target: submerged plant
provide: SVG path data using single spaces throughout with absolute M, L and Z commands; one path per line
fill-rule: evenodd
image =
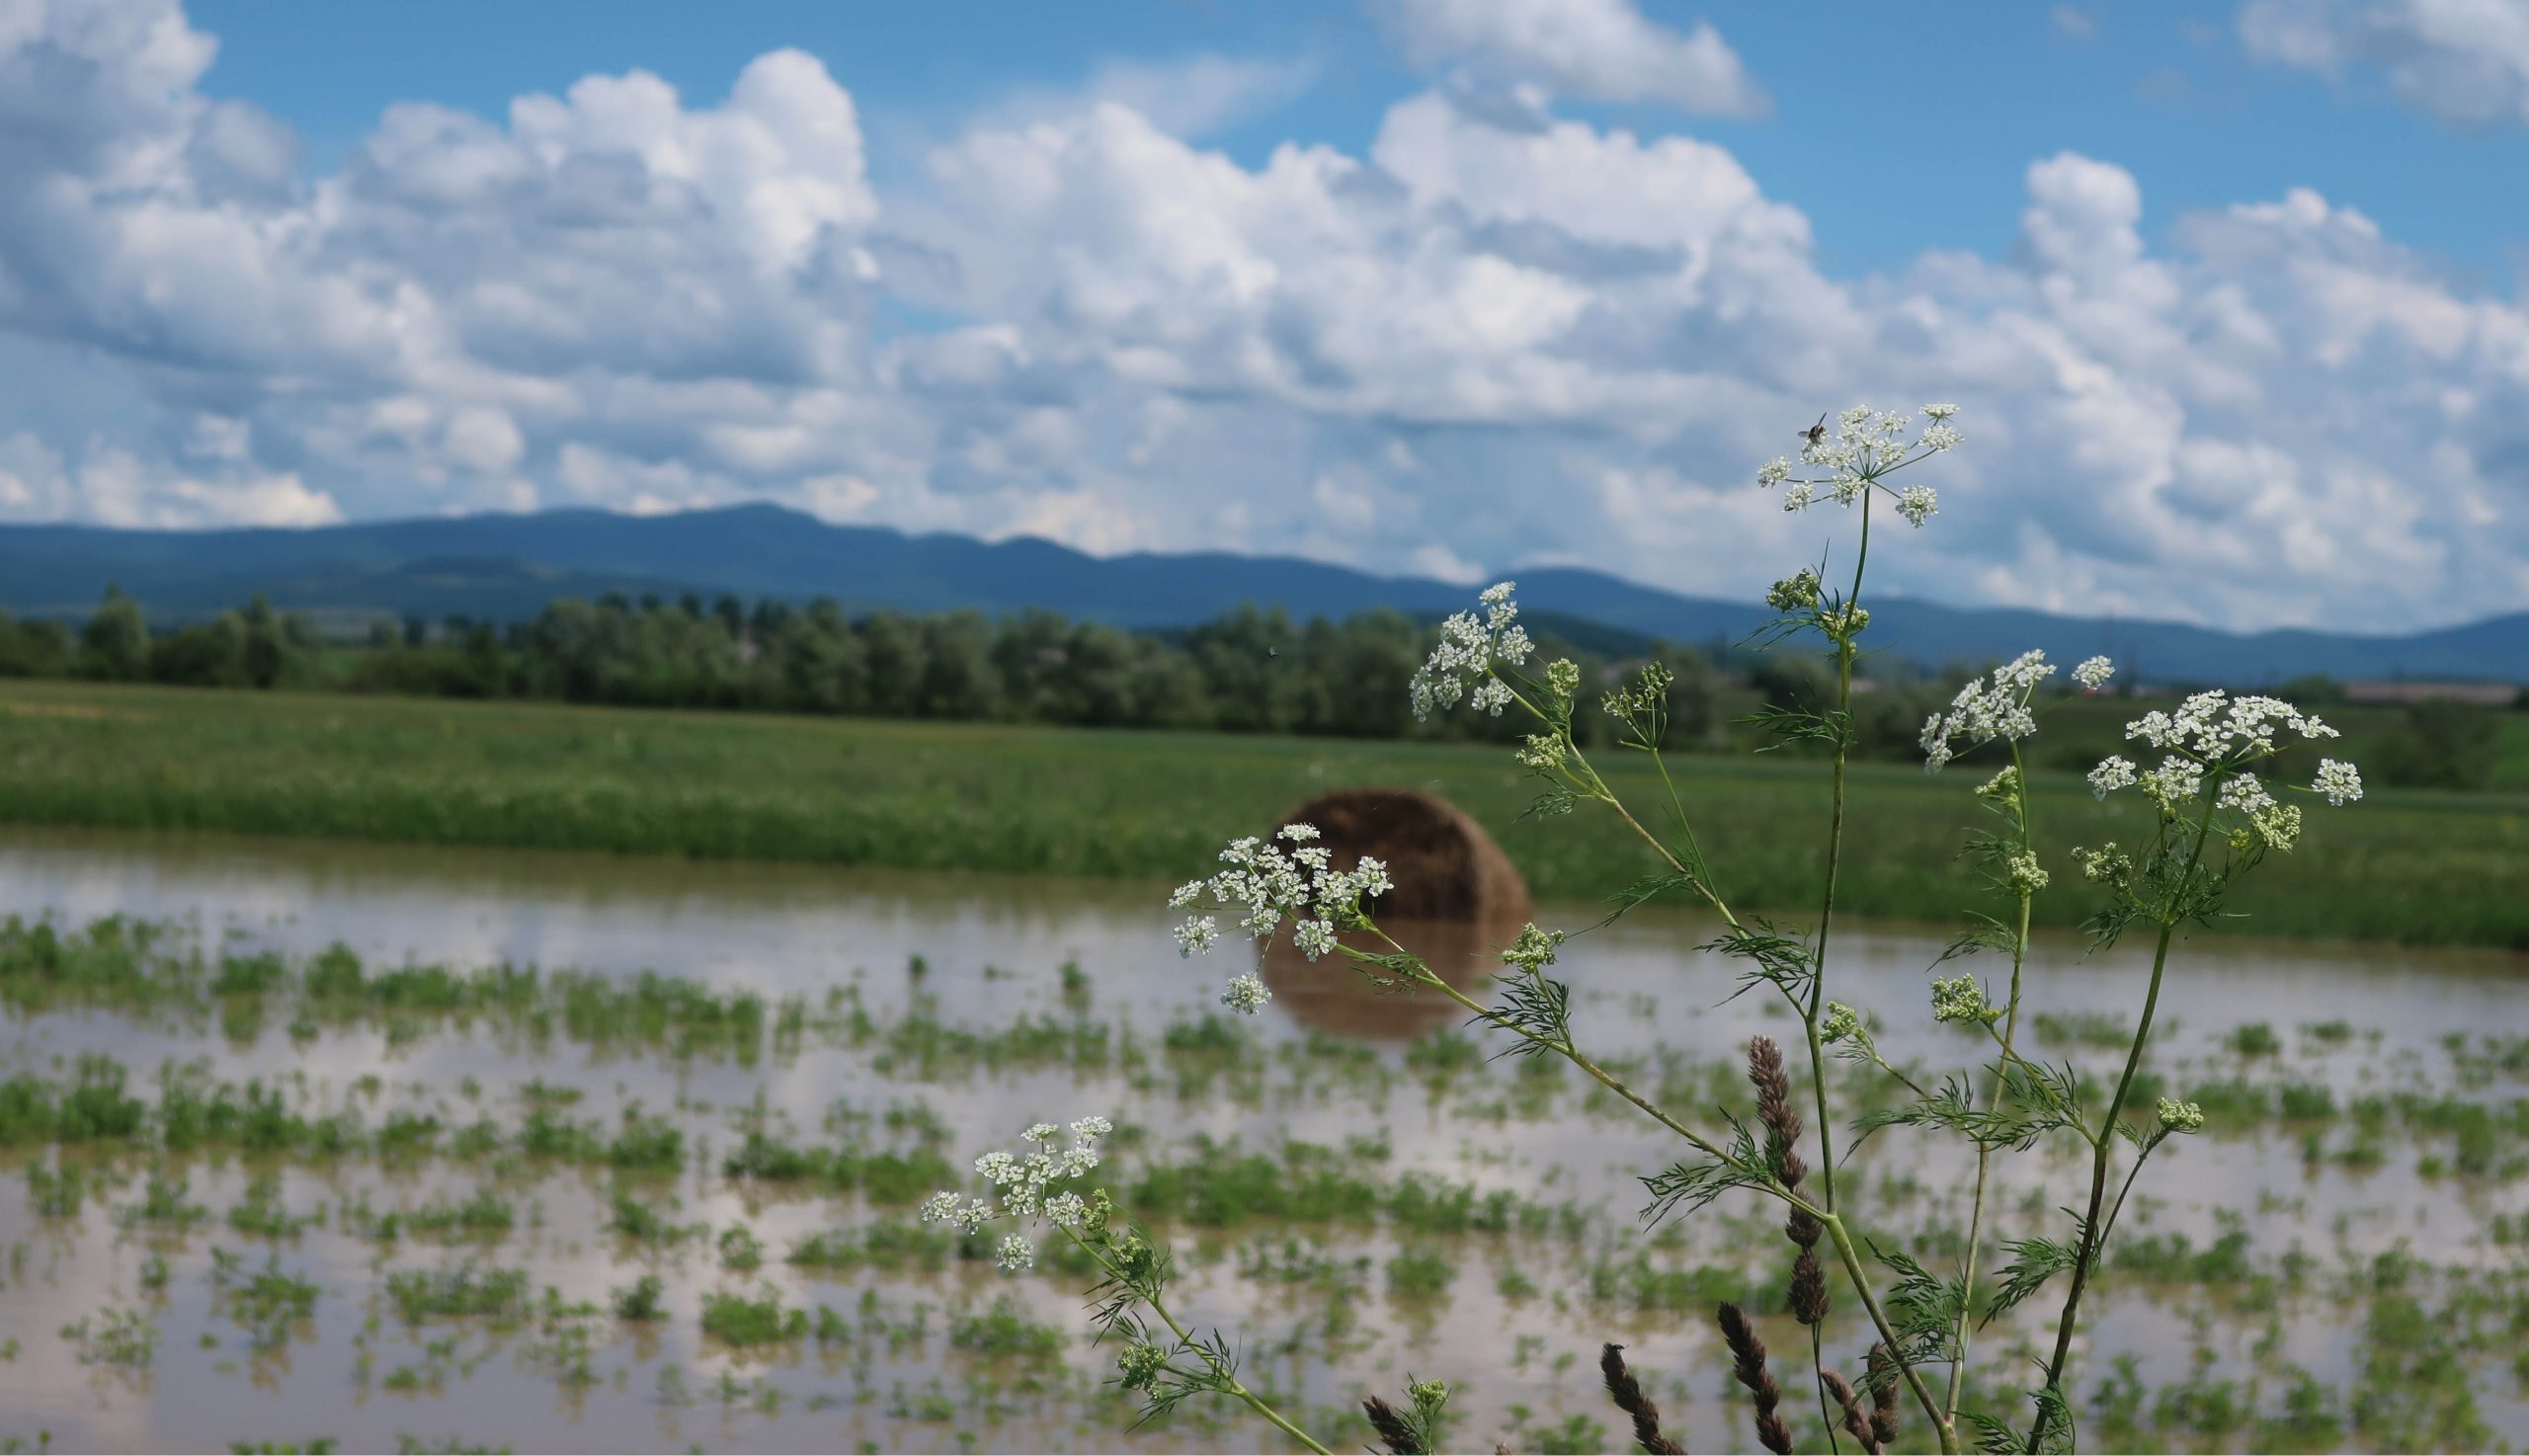
M 1930 486 L 1896 476 L 1960 445 L 1953 405 L 1929 404 L 1917 415 L 1851 409 L 1757 474 L 1791 512 L 1832 503 L 1859 517 L 1849 572 L 1805 567 L 1773 585 L 1763 643 L 1816 642 L 1835 673 L 1832 702 L 1768 708 L 1758 721 L 1783 745 L 1821 752 L 1832 791 L 1815 918 L 1781 925 L 1733 909 L 1688 800 L 1663 759 L 1673 680 L 1656 661 L 1599 698 L 1621 749 L 1649 759 L 1662 802 L 1628 805 L 1591 761 L 1575 730 L 1584 674 L 1571 660 L 1541 663 L 1507 581 L 1448 621 L 1410 689 L 1414 712 L 1522 713 L 1532 727 L 1514 758 L 1544 784 L 1540 812 L 1606 811 L 1646 847 L 1654 871 L 1618 895 L 1619 911 L 1670 894 L 1701 902 L 1721 925 L 1704 948 L 1736 966 L 1734 989 L 1779 997 L 1800 1027 L 1791 1055 L 1766 1036 L 1747 1048 L 1751 1113 L 1690 1114 L 1662 1103 L 1585 1050 L 1574 1030 L 1570 988 L 1552 975 L 1567 933 L 1530 924 L 1500 953 L 1504 972 L 1489 1002 L 1453 985 L 1378 925 L 1375 904 L 1392 886 L 1387 866 L 1367 857 L 1346 865 L 1309 824 L 1229 844 L 1218 870 L 1176 891 L 1178 946 L 1189 958 L 1238 936 L 1259 956 L 1280 934 L 1310 960 L 1341 955 L 1375 982 L 1435 992 L 1509 1039 L 1508 1052 L 1568 1063 L 1687 1150 L 1644 1176 L 1648 1221 L 1693 1214 L 1730 1192 L 1780 1204 L 1791 1254 L 1787 1304 L 1808 1335 L 1820 1444 L 1877 1452 L 1900 1438 L 1903 1409 L 1914 1406 L 1939 1450 L 2057 1450 L 2074 1444 L 2070 1365 L 2082 1306 L 2141 1167 L 2165 1141 L 2205 1125 L 2198 1105 L 2162 1097 L 2149 1117 L 2133 1117 L 2139 1070 L 2155 1027 L 2177 929 L 2223 916 L 2230 889 L 2268 854 L 2293 850 L 2305 827 L 2293 791 L 2342 806 L 2363 792 L 2352 765 L 2325 759 L 2306 790 L 2269 783 L 2256 772 L 2290 743 L 2331 739 L 2335 730 L 2278 698 L 2206 692 L 2133 720 L 2127 738 L 2160 757 L 2150 768 L 2115 755 L 2088 772 L 2093 792 L 2144 797 L 2151 827 L 2141 843 L 2069 849 L 2040 838 L 2021 747 L 2064 693 L 2043 651 L 2031 651 L 1965 685 L 1920 732 L 1927 771 L 1979 753 L 1998 761 L 1973 795 L 1995 826 L 1966 845 L 1993 897 L 1939 959 L 2007 955 L 2007 981 L 1944 973 L 1930 985 L 1933 1018 L 1967 1029 L 1985 1055 L 1978 1064 L 1935 1079 L 1890 1065 L 1877 1050 L 1864 1010 L 1831 999 L 1857 661 L 1871 614 L 1862 603 L 1875 507 L 1922 528 L 1939 508 Z M 1049 1224 L 1098 1265 L 1095 1322 L 1125 1340 L 1118 1382 L 1156 1414 L 1199 1392 L 1235 1398 L 1310 1450 L 1328 1449 L 1237 1378 L 1235 1350 L 1217 1331 L 1198 1339 L 1167 1310 L 1165 1252 L 1122 1221 L 1109 1195 L 1052 1191 L 1097 1165 L 1096 1140 L 1075 1123 L 1072 1151 L 986 1155 L 976 1168 L 999 1191 L 998 1203 L 939 1193 L 925 1214 L 975 1231 L 1001 1218 Z M 2020 1047 L 2032 905 L 2063 883 L 2102 897 L 2088 925 L 2100 950 L 2139 926 L 2156 935 L 2150 986 L 2129 1026 L 2116 1027 L 2124 1071 L 2103 1101 L 2073 1066 L 2033 1062 Z M 1873 1210 L 1837 1171 L 1862 1138 L 1897 1132 L 1957 1138 L 1975 1152 L 1967 1238 L 1956 1252 L 1918 1257 L 1867 1229 Z M 1980 1267 L 2004 1155 L 2069 1140 L 2089 1152 L 2087 1194 L 2064 1233 L 2005 1241 L 2002 1268 Z M 2025 1414 L 1967 1409 L 1974 1337 L 1982 1326 L 2053 1286 L 2062 1290 L 2051 1352 L 2038 1360 Z M 1745 1312 L 1722 1303 L 1720 1326 L 1763 1447 L 1794 1450 L 1794 1412 Z M 1392 1451 L 1428 1450 L 1445 1385 L 1415 1385 L 1412 1413 L 1366 1397 L 1371 1432 Z M 1615 1345 L 1601 1351 L 1606 1388 L 1645 1450 L 1675 1449 Z M 1891 1082 L 1896 1105 L 1840 1120 L 1831 1099 L 1830 1058 L 1847 1058 Z M 1827 1356 L 1837 1318 L 1866 1326 L 1859 1382 Z M 1258 1014 L 1270 996 L 1252 968 L 1230 978 L 1219 999 L 1236 1012 Z M 2099 692 L 2115 665 L 2094 657 L 2072 669 L 2074 690 Z M 1033 1247 L 1018 1232 L 1001 1241 L 1004 1268 L 1031 1267 Z

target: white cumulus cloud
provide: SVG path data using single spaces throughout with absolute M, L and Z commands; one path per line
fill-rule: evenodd
M 2475 123 L 2529 123 L 2529 4 L 2521 0 L 2245 0 L 2236 19 L 2241 40 L 2251 56 L 2335 77 L 2358 69 L 2378 72 L 2403 101 L 2447 121 Z
M 0 10 L 0 516 L 142 525 L 272 524 L 584 503 L 650 512 L 769 497 L 839 519 L 996 535 L 1036 531 L 1093 550 L 1242 548 L 1466 579 L 1528 561 L 1585 562 L 1688 594 L 1750 597 L 1846 524 L 1782 514 L 1752 477 L 1824 408 L 1956 399 L 1969 445 L 1929 467 L 1941 514 L 1872 554 L 1888 588 L 1945 598 L 2257 625 L 2407 626 L 2529 608 L 2529 314 L 2448 279 L 2345 202 L 2303 190 L 2158 220 L 2148 177 L 2076 152 L 2031 159 L 2016 235 L 1863 278 L 1822 272 L 1807 217 L 1712 140 L 1608 127 L 1450 82 L 1394 101 L 1363 150 L 1289 143 L 1245 163 L 1194 140 L 1209 121 L 1154 71 L 986 112 L 882 192 L 868 180 L 857 107 L 826 64 L 794 50 L 758 57 L 718 96 L 688 95 L 638 70 L 518 100 L 495 118 L 420 103 L 390 108 L 338 167 L 306 176 L 286 126 L 200 88 L 216 47 L 168 0 L 85 0 Z M 1594 5 L 1552 38 L 1520 6 L 1398 7 L 1433 60 L 1578 97 L 1635 96 L 1599 41 L 1657 31 L 1627 6 Z
M 1426 66 L 1464 63 L 1486 80 L 1537 83 L 1576 97 L 1606 102 L 1661 101 L 1690 113 L 1732 116 L 1761 116 L 1770 106 L 1766 94 L 1712 25 L 1701 20 L 1683 34 L 1645 18 L 1632 0 L 1382 0 L 1374 7 L 1413 61 Z

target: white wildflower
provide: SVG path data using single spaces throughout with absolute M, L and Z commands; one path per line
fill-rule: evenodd
M 1907 438 L 1916 418 L 1904 412 L 1876 412 L 1865 407 L 1849 409 L 1837 416 L 1833 436 L 1824 433 L 1804 441 L 1798 455 L 1799 463 L 1821 473 L 1795 476 L 1793 462 L 1779 457 L 1759 467 L 1756 480 L 1761 488 L 1781 487 L 1784 510 L 1798 511 L 1825 497 L 1848 507 L 1875 488 L 1895 497 L 1900 515 L 1918 527 L 1937 510 L 1933 491 L 1920 485 L 1900 489 L 1882 479 L 1902 466 L 1956 447 L 1963 437 L 1947 422 L 1957 414 L 1956 406 L 1941 404 L 1937 415 L 1924 411 L 1928 424 L 1912 442 Z
M 2222 808 L 2246 816 L 2251 816 L 2275 806 L 2276 802 L 2253 773 L 2241 772 L 2224 782 L 2219 797 Z
M 1945 422 L 1958 414 L 1958 406 L 1951 403 L 1941 402 L 1924 404 L 1920 409 L 1920 413 L 1929 420 L 1935 423 Z
M 2101 688 L 2114 676 L 2115 668 L 2111 660 L 2104 656 L 2093 656 L 2080 663 L 2073 671 L 2072 676 L 2075 682 L 2085 689 L 2095 690 Z
M 1093 1114 L 1070 1123 L 1070 1129 L 1075 1139 L 1084 1142 L 1093 1142 L 1112 1133 L 1113 1125 L 1105 1116 Z
M 1246 974 L 1233 979 L 1220 995 L 1221 1004 L 1244 1014 L 1254 1015 L 1271 999 L 1271 994 L 1254 974 Z
M 1921 737 L 1928 771 L 1938 771 L 1959 750 L 1997 741 L 2014 742 L 2035 733 L 2037 724 L 2028 703 L 2037 686 L 2056 671 L 2041 651 L 2033 650 L 1995 670 L 1989 677 L 1972 680 L 1960 689 L 1947 713 L 1935 714 L 1925 722 Z
M 1032 1244 L 1023 1236 L 1015 1233 L 1004 1237 L 996 1251 L 996 1264 L 1005 1272 L 1017 1273 L 1032 1269 L 1035 1261 L 1035 1254 Z
M 1337 942 L 1334 927 L 1327 920 L 1303 920 L 1294 926 L 1293 942 L 1308 960 L 1314 961 L 1334 950 Z
M 2096 797 L 2103 800 L 2109 792 L 2135 784 L 2137 780 L 2137 768 L 2133 763 L 2120 756 L 2111 756 L 2103 761 L 2086 775 Z
M 1410 687 L 1411 700 L 1418 720 L 1466 700 L 1497 714 L 1511 699 L 1495 675 L 1498 665 L 1517 666 L 1525 662 L 1534 647 L 1523 627 L 1515 625 L 1518 609 L 1512 598 L 1513 583 L 1504 582 L 1486 590 L 1479 599 L 1485 613 L 1457 612 L 1442 622 L 1440 638 L 1424 666 L 1415 674 Z
M 1078 1194 L 1067 1192 L 1045 1201 L 1042 1212 L 1048 1222 L 1059 1228 L 1068 1229 L 1075 1228 L 1083 1222 L 1087 1213 L 1087 1204 Z
M 2193 1133 L 2205 1126 L 2206 1116 L 2199 1103 L 2189 1101 L 2183 1102 L 2162 1096 L 2158 1102 L 2157 1117 L 2161 1127 L 2174 1133 Z
M 2159 768 L 2142 775 L 2141 782 L 2145 791 L 2165 805 L 2171 806 L 2193 800 L 2201 790 L 2203 766 L 2191 759 L 2173 755 L 2165 760 Z
M 1176 929 L 1175 933 L 1183 958 L 1209 951 L 1218 938 L 1218 925 L 1214 917 L 1203 916 L 1191 918 Z
M 2359 800 L 2363 795 L 2362 783 L 2356 767 L 2350 763 L 2328 759 L 2322 759 L 2313 786 L 2314 790 L 2325 796 L 2331 806 L 2341 806 L 2345 803 Z

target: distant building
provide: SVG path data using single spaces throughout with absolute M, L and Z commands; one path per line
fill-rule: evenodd
M 2395 680 L 2346 683 L 2344 689 L 2349 701 L 2364 703 L 2410 703 L 2431 700 L 2450 700 L 2505 708 L 2515 702 L 2520 689 L 2506 684 Z

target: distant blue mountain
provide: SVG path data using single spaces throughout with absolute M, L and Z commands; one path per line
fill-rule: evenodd
M 83 615 L 114 581 L 163 622 L 203 617 L 263 592 L 286 609 L 520 620 L 556 597 L 607 594 L 837 600 L 849 610 L 1044 609 L 1140 628 L 1191 625 L 1247 603 L 1335 617 L 1383 606 L 1429 617 L 1469 604 L 1466 587 L 1427 579 L 1379 576 L 1312 561 L 1212 552 L 1093 557 L 1038 538 L 998 541 L 828 524 L 773 505 L 758 504 L 642 518 L 588 510 L 384 522 L 305 529 L 125 530 L 74 526 L 0 526 L 0 606 L 23 614 Z M 2165 622 L 2108 620 L 1883 598 L 1873 602 L 1872 646 L 1924 664 L 1983 663 L 2038 645 L 2063 662 L 2101 652 L 2148 680 L 2258 685 L 2315 672 L 2346 679 L 2397 677 L 2529 682 L 2529 612 L 2405 637 L 2291 630 L 2242 635 Z M 1586 570 L 1544 568 L 1515 573 L 1528 610 L 1647 637 L 1696 644 L 1739 641 L 1765 618 L 1761 606 L 1681 596 Z

